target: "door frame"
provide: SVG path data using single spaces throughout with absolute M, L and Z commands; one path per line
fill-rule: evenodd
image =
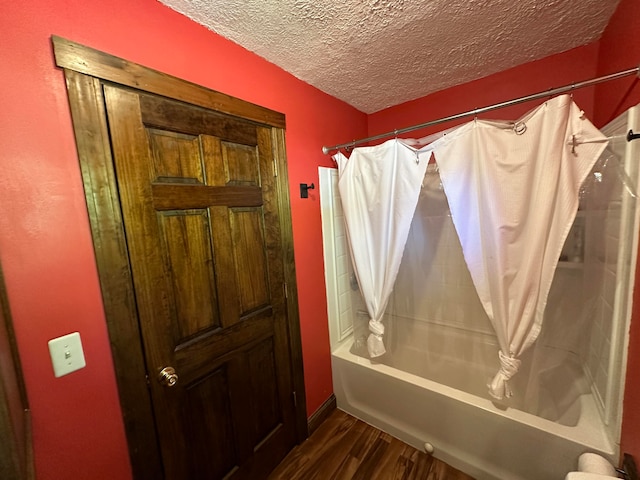
M 136 480 L 156 480 L 164 477 L 147 376 L 130 265 L 107 123 L 102 84 L 106 82 L 156 94 L 252 121 L 271 128 L 279 213 L 286 293 L 287 321 L 294 393 L 296 438 L 300 444 L 308 435 L 297 289 L 294 258 L 291 214 L 285 143 L 285 118 L 284 114 L 229 96 L 111 55 L 57 36 L 51 36 L 56 63 L 64 71 L 90 223 L 103 302 L 133 474 Z

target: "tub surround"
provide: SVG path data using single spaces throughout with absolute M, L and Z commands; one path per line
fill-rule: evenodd
M 411 320 L 415 325 L 391 327 L 388 342 L 398 342 L 390 348 L 389 361 L 372 360 L 356 353 L 363 348 L 362 322 L 358 317 L 362 301 L 352 278 L 337 189 L 337 171 L 320 167 L 320 184 L 325 262 L 334 390 L 338 407 L 417 448 L 432 444 L 434 456 L 480 480 L 546 480 L 563 477 L 575 469 L 578 457 L 585 452 L 597 453 L 617 466 L 618 462 L 623 387 L 621 378 L 626 362 L 627 331 L 631 308 L 629 279 L 635 260 L 638 215 L 630 194 L 626 200 L 613 203 L 610 223 L 603 215 L 580 214 L 576 222 L 581 230 L 599 217 L 604 228 L 602 241 L 589 250 L 583 243 L 580 259 L 560 261 L 561 290 L 567 294 L 566 282 L 581 286 L 589 268 L 591 273 L 601 266 L 603 279 L 614 274 L 614 281 L 604 281 L 596 297 L 599 305 L 593 327 L 582 330 L 587 341 L 586 348 L 571 355 L 572 362 L 567 371 L 575 370 L 580 383 L 574 390 L 575 398 L 556 419 L 492 402 L 483 391 L 470 391 L 464 379 L 457 383 L 446 377 L 455 377 L 458 372 L 437 372 L 436 381 L 427 374 L 423 376 L 424 364 L 431 363 L 441 368 L 449 363 L 446 348 L 427 348 L 423 358 L 408 360 L 417 364 L 410 368 L 395 368 L 407 359 L 407 354 L 395 359 L 407 341 L 414 350 L 409 356 L 420 353 L 420 344 L 444 343 L 445 330 L 473 331 L 469 337 L 477 354 L 481 338 L 492 350 L 491 332 L 462 304 L 453 325 L 435 321 L 434 316 Z M 609 136 L 630 126 L 638 128 L 636 110 L 632 109 L 624 118 L 602 130 Z M 614 141 L 608 162 L 633 157 L 636 146 Z M 572 306 L 565 314 L 554 310 L 553 317 L 576 318 L 584 308 Z M 457 365 L 459 373 L 475 368 L 477 362 L 469 359 L 469 366 Z M 632 193 L 636 181 L 616 187 Z M 568 347 L 567 338 L 559 338 L 552 346 Z M 472 346 L 462 347 L 457 357 L 465 357 Z M 387 318 L 392 326 L 409 318 Z M 627 176 L 638 178 L 636 167 L 626 171 Z M 585 292 L 572 292 L 576 299 L 585 299 Z M 593 242 L 586 228 L 584 242 Z M 422 342 L 416 336 L 421 328 L 425 336 Z M 611 178 L 624 178 L 610 169 Z M 415 295 L 410 305 L 421 300 L 421 295 Z M 598 173 L 607 174 L 601 163 Z M 615 252 L 618 262 L 606 252 Z M 606 375 L 597 375 L 598 369 L 605 370 Z M 565 375 L 561 383 L 571 382 Z M 594 262 L 600 253 L 603 261 Z

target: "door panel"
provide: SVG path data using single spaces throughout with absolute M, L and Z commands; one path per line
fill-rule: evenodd
M 241 316 L 259 308 L 268 306 L 270 298 L 265 256 L 263 246 L 265 242 L 265 237 L 260 212 L 257 208 L 249 209 L 237 209 L 230 210 L 230 225 L 233 253 Z
M 259 185 L 259 167 L 256 154 L 255 149 L 239 144 L 234 144 L 227 142 L 222 142 L 222 159 L 225 175 L 225 183 L 228 185 Z
M 158 212 L 158 222 L 164 256 L 167 260 L 172 282 L 172 295 L 175 299 L 175 316 L 177 323 L 179 338 L 187 338 L 210 329 L 220 327 L 220 321 L 217 306 L 217 297 L 214 274 L 210 266 L 213 261 L 213 254 L 209 237 L 210 223 L 206 210 L 185 210 L 183 211 L 166 211 Z
M 202 108 L 139 92 L 106 85 L 104 91 L 112 146 L 152 399 L 166 479 L 263 478 L 295 444 L 291 370 L 285 309 L 283 264 L 270 129 Z M 160 371 L 168 365 L 176 369 L 178 380 L 175 386 L 168 386 L 157 379 Z
M 180 183 L 206 184 L 200 160 L 199 137 L 191 135 L 187 135 L 156 129 L 147 129 L 153 164 L 153 170 L 156 176 L 155 180 Z
M 250 375 L 252 390 L 261 401 L 254 403 L 252 423 L 254 427 L 253 444 L 256 445 L 279 427 L 282 422 L 282 418 L 278 408 L 279 402 L 271 385 L 277 382 L 277 370 L 274 360 L 273 344 L 271 339 L 266 339 L 254 347 L 247 359 Z
M 206 474 L 210 478 L 221 478 L 228 472 L 232 471 L 240 462 L 234 443 L 228 440 L 233 437 L 234 432 L 231 407 L 229 400 L 227 370 L 225 366 L 209 372 L 207 376 L 189 384 L 186 389 L 184 413 L 186 417 L 183 421 L 186 426 L 186 433 L 192 445 L 188 452 L 188 464 L 189 478 L 205 478 Z

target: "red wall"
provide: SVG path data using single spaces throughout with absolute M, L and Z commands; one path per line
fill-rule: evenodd
M 595 77 L 599 44 L 595 43 L 500 72 L 490 76 L 431 94 L 425 97 L 377 112 L 369 116 L 369 134 L 373 135 L 390 131 L 469 111 L 535 93 Z M 516 119 L 543 101 L 538 100 L 484 113 L 478 117 L 485 119 Z M 574 91 L 574 101 L 588 114 L 593 113 L 593 89 Z M 430 127 L 422 131 L 416 131 L 406 135 L 416 138 L 446 129 L 458 124 L 467 122 L 474 117 L 467 117 L 458 121 L 445 123 Z
M 600 41 L 600 51 L 598 65 L 598 75 L 605 75 L 640 66 L 640 6 L 636 0 L 621 0 Z M 595 88 L 596 96 L 595 123 L 603 126 L 628 108 L 640 102 L 640 81 L 637 76 L 634 76 L 599 85 Z
M 313 413 L 332 393 L 318 191 L 314 189 L 307 200 L 300 200 L 298 183 L 318 183 L 318 165 L 331 166 L 332 161 L 320 151 L 323 144 L 335 144 L 366 135 L 366 115 L 300 81 L 280 69 L 177 14 L 155 0 L 34 0 L 30 1 L 0 0 L 0 107 L 0 205 L 0 251 L 33 417 L 36 469 L 39 480 L 67 478 L 125 480 L 131 476 L 110 351 L 63 74 L 55 65 L 49 36 L 54 34 L 284 113 L 287 121 L 287 142 L 308 413 Z M 47 348 L 48 339 L 79 330 L 83 341 L 87 368 L 55 380 Z
M 190 21 L 153 0 L 34 0 L 27 2 L 0 0 L 2 41 L 0 45 L 0 147 L 0 203 L 5 207 L 0 218 L 0 252 L 33 414 L 36 467 L 39 480 L 63 478 L 125 480 L 131 477 L 96 269 L 63 76 L 53 60 L 49 36 L 55 34 L 284 113 L 287 118 L 287 142 L 308 413 L 312 413 L 332 394 L 318 192 L 311 190 L 309 199 L 299 199 L 298 183 L 318 182 L 317 166 L 333 166 L 330 158 L 321 153 L 321 145 L 335 144 L 475 108 L 639 64 L 640 46 L 633 36 L 639 29 L 635 0 L 624 0 L 601 42 L 541 60 L 371 115 L 367 132 L 367 116 L 305 84 L 267 62 Z M 640 391 L 631 376 L 640 369 L 640 322 L 636 322 L 632 335 L 622 448 L 640 458 L 639 432 Z M 54 379 L 47 348 L 47 340 L 76 330 L 81 333 L 88 367 L 59 379 Z M 611 99 L 622 93 L 618 83 L 605 90 L 575 92 L 576 102 L 601 125 L 612 115 Z M 514 118 L 534 106 L 529 104 L 484 114 L 483 118 Z M 640 101 L 640 92 L 635 88 L 619 109 Z M 636 318 L 640 313 L 640 294 L 636 288 Z M 452 126 L 442 124 L 431 131 Z
M 640 11 L 637 0 L 622 0 L 600 41 L 600 53 L 598 67 L 598 76 L 640 66 Z M 632 318 L 628 355 L 627 372 L 623 410 L 623 421 L 621 449 L 636 458 L 636 463 L 640 463 L 640 384 L 638 380 L 640 369 L 640 261 L 636 270 L 636 282 L 634 292 Z M 596 88 L 596 122 L 602 126 L 630 107 L 640 102 L 640 81 L 636 76 L 601 85 Z

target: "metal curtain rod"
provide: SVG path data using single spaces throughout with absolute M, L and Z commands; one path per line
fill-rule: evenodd
M 470 116 L 474 116 L 486 112 L 518 104 L 537 99 L 560 94 L 576 89 L 594 85 L 632 75 L 638 75 L 640 78 L 640 67 L 630 69 L 600 77 L 548 90 L 522 97 L 480 108 L 472 110 L 416 125 L 399 129 L 346 143 L 336 145 L 328 147 L 323 145 L 322 149 L 323 153 L 327 154 L 332 151 L 361 144 L 380 139 L 401 134 L 446 122 Z

